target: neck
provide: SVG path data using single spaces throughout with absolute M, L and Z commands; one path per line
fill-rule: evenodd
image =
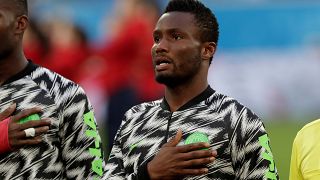
M 22 51 L 20 52 L 22 53 L 11 53 L 14 54 L 3 59 L 0 59 L 0 85 L 2 84 L 11 77 L 23 70 L 27 65 L 28 62 Z
M 206 79 L 204 80 L 199 82 L 195 81 L 194 83 L 184 84 L 174 87 L 170 87 L 166 86 L 165 91 L 165 97 L 170 107 L 170 110 L 173 112 L 177 110 L 189 101 L 200 94 L 208 87 L 208 83 Z

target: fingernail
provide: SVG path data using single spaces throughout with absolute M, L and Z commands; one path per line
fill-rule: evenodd
M 217 151 L 215 150 L 213 150 L 212 153 L 213 156 L 216 156 L 217 155 Z
M 9 108 L 13 109 L 11 108 L 15 108 L 16 104 L 16 103 L 13 102 L 9 107 Z
M 210 157 L 209 159 L 212 163 L 215 159 L 214 157 Z
M 44 121 L 51 124 L 51 120 L 47 119 Z
M 42 108 L 38 107 L 35 108 L 39 111 L 42 111 Z

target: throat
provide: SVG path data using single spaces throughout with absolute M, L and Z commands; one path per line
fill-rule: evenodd
M 26 68 L 27 64 L 28 66 L 28 61 L 23 59 L 22 60 L 12 61 L 10 62 L 6 61 L 7 63 L 0 63 L 0 85 L 2 85 L 9 79 Z
M 166 92 L 165 95 L 167 101 L 170 108 L 171 112 L 175 112 L 176 111 L 180 108 L 190 100 L 193 98 L 191 97 L 190 97 L 182 91 L 174 91 L 176 92 L 169 91 L 171 92 Z
M 3 83 L 9 78 L 7 76 L 1 73 L 0 74 L 0 78 L 1 76 L 0 81 L 0 86 L 4 84 Z
M 0 79 L 0 86 L 2 86 L 5 81 L 5 79 Z
M 166 87 L 165 92 L 165 97 L 169 106 L 171 111 L 173 112 L 178 110 L 190 101 L 202 93 L 208 86 L 207 82 L 206 84 L 197 84 L 197 86 L 187 86 L 172 88 Z

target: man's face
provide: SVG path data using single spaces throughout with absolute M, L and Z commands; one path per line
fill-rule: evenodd
M 194 15 L 190 13 L 180 12 L 169 12 L 171 13 L 166 13 L 161 16 L 157 23 L 153 34 L 154 40 L 154 44 L 151 50 L 152 52 L 153 65 L 157 82 L 164 84 L 168 86 L 175 86 L 187 82 L 193 78 L 200 70 L 200 66 L 202 62 L 200 52 L 201 54 L 201 47 L 202 43 L 200 42 L 199 33 L 199 29 L 195 23 Z
M 6 9 L 9 8 L 4 6 L 5 5 L 0 5 L 0 49 L 0 61 L 8 56 L 13 50 L 15 46 L 14 31 L 15 21 L 15 17 L 13 13 Z

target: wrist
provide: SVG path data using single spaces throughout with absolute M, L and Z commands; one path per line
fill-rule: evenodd
M 7 152 L 11 150 L 11 145 L 10 147 L 9 139 L 8 130 L 10 117 L 9 117 L 4 120 L 0 122 L 0 132 L 3 132 L 3 135 L 0 136 L 0 154 Z
M 156 180 L 161 178 L 159 177 L 161 176 L 157 175 L 157 173 L 153 171 L 152 167 L 150 162 L 148 163 L 147 164 L 147 170 L 149 177 L 151 180 Z

